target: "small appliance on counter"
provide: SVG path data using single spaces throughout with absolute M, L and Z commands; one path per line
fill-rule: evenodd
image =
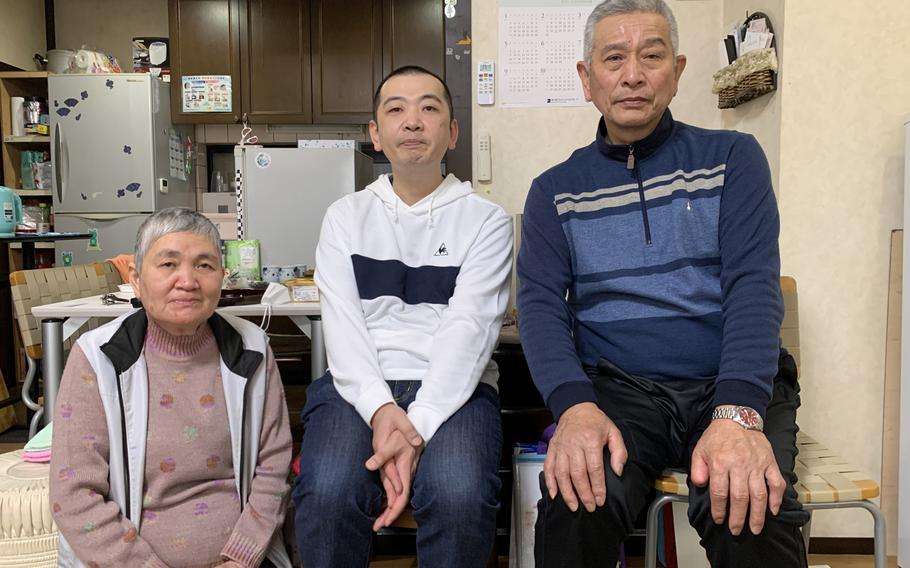
M 10 189 L 0 185 L 0 237 L 13 237 L 18 223 L 22 222 L 22 203 L 20 197 Z

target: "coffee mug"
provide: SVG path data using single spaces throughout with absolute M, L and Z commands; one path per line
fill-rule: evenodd
M 263 281 L 268 282 L 273 282 L 277 283 L 281 281 L 280 271 L 281 273 L 281 267 L 277 266 L 262 266 L 262 277 Z
M 296 277 L 295 271 L 295 267 L 292 265 L 280 267 L 279 277 L 279 281 L 281 282 L 292 279 Z

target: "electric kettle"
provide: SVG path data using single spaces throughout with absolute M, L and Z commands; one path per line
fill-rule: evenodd
M 0 185 L 0 237 L 14 237 L 17 224 L 21 223 L 23 219 L 22 203 L 20 197 L 10 189 Z

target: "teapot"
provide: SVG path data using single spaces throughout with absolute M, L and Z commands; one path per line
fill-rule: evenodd
M 0 237 L 10 237 L 15 236 L 16 225 L 23 221 L 23 216 L 22 203 L 20 197 L 13 190 L 0 185 Z

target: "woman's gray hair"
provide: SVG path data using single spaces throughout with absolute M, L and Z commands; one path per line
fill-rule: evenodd
M 678 52 L 679 43 L 678 36 L 678 26 L 672 11 L 664 0 L 605 0 L 595 7 L 587 20 L 584 32 L 584 42 L 583 47 L 586 66 L 590 69 L 593 60 L 594 38 L 595 28 L 600 21 L 608 16 L 639 12 L 645 12 L 659 14 L 665 18 L 669 26 L 673 54 L 674 58 Z
M 201 214 L 188 208 L 182 207 L 172 207 L 156 212 L 144 221 L 138 230 L 135 247 L 135 256 L 134 260 L 137 271 L 141 271 L 143 259 L 155 241 L 168 234 L 179 232 L 190 232 L 210 239 L 215 249 L 220 251 L 220 238 L 218 230 L 210 220 Z

